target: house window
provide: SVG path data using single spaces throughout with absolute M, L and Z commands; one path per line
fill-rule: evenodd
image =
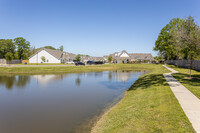
M 48 62 L 49 62 L 48 58 L 47 61 Z

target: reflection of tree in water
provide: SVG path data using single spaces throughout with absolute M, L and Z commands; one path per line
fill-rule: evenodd
M 103 75 L 103 73 L 101 72 L 94 72 L 95 77 L 97 78 L 98 77 L 102 77 Z
M 19 87 L 24 88 L 26 84 L 30 82 L 30 76 L 19 76 L 17 82 L 16 81 L 16 86 Z
M 80 86 L 81 82 L 81 80 L 79 76 L 75 79 L 77 80 L 75 81 L 77 86 Z
M 108 74 L 109 78 L 109 81 L 112 81 L 112 76 L 113 72 L 109 71 L 109 76 Z
M 16 80 L 16 77 L 14 76 L 8 76 L 10 77 L 5 77 L 5 84 L 7 89 L 10 90 L 12 89 L 14 84 Z
M 18 79 L 17 76 L 11 75 L 7 76 L 0 76 L 0 85 L 5 85 L 5 87 L 9 90 L 11 90 L 15 84 L 18 88 L 19 87 L 24 88 L 26 84 L 30 81 L 30 77 L 28 76 L 18 76 Z

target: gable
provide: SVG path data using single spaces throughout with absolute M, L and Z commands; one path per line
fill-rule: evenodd
M 130 56 L 126 53 L 124 52 L 119 56 L 122 57 L 128 57 Z
M 36 54 L 29 58 L 29 60 L 34 59 L 34 58 L 41 59 L 42 55 L 43 56 L 47 59 L 49 59 L 58 60 L 58 59 L 45 50 L 42 50 L 36 53 Z

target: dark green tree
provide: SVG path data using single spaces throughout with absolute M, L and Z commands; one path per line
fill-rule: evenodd
M 44 46 L 43 48 L 55 50 L 57 49 L 51 46 Z
M 81 55 L 79 53 L 75 58 L 77 62 L 81 61 Z
M 114 58 L 110 55 L 108 58 L 108 62 L 111 62 L 113 59 Z
M 13 57 L 13 53 L 9 52 L 5 54 L 5 58 L 8 62 L 12 60 L 13 60 L 14 56 Z
M 46 62 L 46 58 L 43 56 L 42 55 L 41 60 L 44 62 Z
M 28 58 L 30 54 L 30 42 L 25 39 L 21 37 L 17 37 L 19 38 L 15 38 L 14 41 L 15 45 L 17 46 L 17 50 L 19 57 L 19 59 L 28 59 Z
M 64 49 L 63 45 L 62 44 L 59 48 L 60 51 L 63 51 Z
M 16 49 L 15 45 L 12 40 L 13 39 L 0 39 L 0 58 L 5 58 L 6 53 L 10 52 L 11 53 L 15 53 L 15 49 Z

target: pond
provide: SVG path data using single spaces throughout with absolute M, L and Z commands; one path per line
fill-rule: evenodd
M 62 133 L 75 132 L 80 133 L 89 131 L 93 123 L 94 119 L 104 111 L 106 107 L 119 100 L 123 95 L 124 91 L 128 89 L 141 75 L 145 73 L 144 71 L 122 71 L 116 70 L 118 71 L 90 72 L 86 73 L 60 74 L 32 75 L 8 75 L 0 76 L 0 133 Z

